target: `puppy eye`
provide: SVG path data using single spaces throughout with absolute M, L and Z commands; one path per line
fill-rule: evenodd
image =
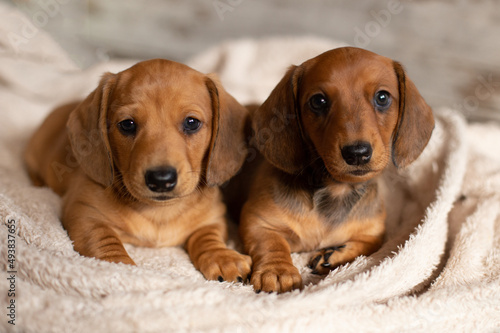
M 383 111 L 387 110 L 390 106 L 392 102 L 390 94 L 386 91 L 382 90 L 376 93 L 374 97 L 374 102 L 375 108 L 379 110 L 379 111 Z
M 314 94 L 309 100 L 309 105 L 313 112 L 318 113 L 324 113 L 327 109 L 329 104 L 327 98 L 322 94 Z
M 136 123 L 132 120 L 130 119 L 126 119 L 128 120 L 124 120 L 118 123 L 118 126 L 121 133 L 127 136 L 135 134 L 137 129 Z
M 184 120 L 183 127 L 184 131 L 189 134 L 195 133 L 201 126 L 202 122 L 197 119 L 192 117 L 188 117 Z

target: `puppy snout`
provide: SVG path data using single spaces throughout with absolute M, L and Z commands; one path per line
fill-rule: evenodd
M 177 183 L 177 172 L 175 168 L 171 167 L 162 167 L 149 170 L 145 173 L 145 182 L 147 186 L 151 191 L 156 192 L 167 192 L 172 191 L 175 187 Z
M 348 165 L 352 165 L 357 166 L 366 164 L 371 160 L 373 150 L 370 144 L 366 142 L 358 142 L 357 144 L 344 146 L 341 150 L 341 153 L 344 160 Z

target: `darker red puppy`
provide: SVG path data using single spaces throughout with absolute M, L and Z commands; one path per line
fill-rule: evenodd
M 418 157 L 429 141 L 434 125 L 432 110 L 425 102 L 398 62 L 362 49 L 354 48 L 339 48 L 324 53 L 297 66 L 292 66 L 261 107 L 252 114 L 255 143 L 266 159 L 260 166 L 248 199 L 242 211 L 240 230 L 245 246 L 253 261 L 252 283 L 257 290 L 285 292 L 302 286 L 301 277 L 290 256 L 291 252 L 319 250 L 311 257 L 310 266 L 314 272 L 322 274 L 361 255 L 369 255 L 379 248 L 383 240 L 385 213 L 384 204 L 379 191 L 380 175 L 391 162 L 398 167 L 405 167 Z

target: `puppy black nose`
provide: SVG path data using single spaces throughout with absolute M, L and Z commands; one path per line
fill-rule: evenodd
M 370 161 L 372 154 L 372 148 L 370 144 L 366 142 L 359 142 L 358 144 L 345 146 L 341 149 L 341 153 L 343 158 L 348 165 L 362 165 L 366 164 Z
M 147 186 L 151 191 L 156 192 L 168 192 L 174 189 L 177 183 L 177 173 L 175 168 L 169 167 L 161 167 L 156 169 L 148 170 L 145 174 L 145 182 Z

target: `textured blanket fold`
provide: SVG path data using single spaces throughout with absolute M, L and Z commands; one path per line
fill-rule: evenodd
M 500 330 L 500 127 L 494 124 L 467 124 L 457 112 L 447 109 L 435 110 L 436 126 L 431 141 L 421 157 L 404 171 L 391 170 L 385 173 L 388 214 L 386 239 L 381 249 L 370 257 L 361 257 L 321 278 L 312 275 L 306 266 L 310 253 L 294 253 L 292 257 L 306 284 L 304 290 L 283 294 L 255 294 L 250 284 L 208 282 L 193 266 L 183 248 L 143 248 L 126 245 L 127 250 L 136 263 L 136 267 L 109 263 L 77 255 L 59 219 L 61 200 L 50 189 L 31 186 L 23 165 L 21 155 L 28 138 L 53 106 L 83 96 L 94 89 L 103 71 L 119 71 L 132 65 L 135 61 L 114 61 L 83 70 L 78 69 L 57 45 L 41 31 L 24 45 L 12 44 L 12 34 L 22 35 L 23 26 L 18 23 L 19 12 L 0 4 L 0 112 L 2 116 L 0 138 L 0 266 L 4 272 L 0 280 L 2 305 L 0 331 L 25 332 L 135 332 L 212 331 L 243 332 L 261 331 L 428 332 L 491 332 Z M 289 65 L 299 63 L 326 50 L 344 45 L 337 42 L 310 37 L 229 41 L 193 58 L 187 64 L 203 72 L 217 72 L 228 91 L 243 103 L 263 102 Z M 230 247 L 239 245 L 236 237 L 230 237 Z M 9 255 L 9 250 L 15 249 L 15 261 Z M 14 300 L 15 312 L 7 308 Z

